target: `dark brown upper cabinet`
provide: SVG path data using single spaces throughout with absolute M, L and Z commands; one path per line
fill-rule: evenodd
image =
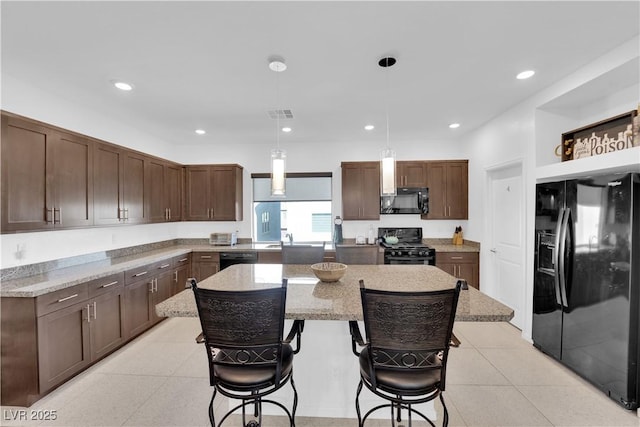
M 232 165 L 212 165 L 186 166 L 186 206 L 185 219 L 193 221 L 240 221 L 243 217 L 243 200 L 242 179 L 243 169 L 240 165 L 230 164 Z
M 396 181 L 398 187 L 426 187 L 426 162 L 422 161 L 396 161 Z
M 81 136 L 65 133 L 42 124 L 2 113 L 2 232 L 42 230 L 58 228 L 87 227 L 93 225 L 93 172 L 92 167 L 93 145 L 90 140 Z
M 98 144 L 95 151 L 94 161 L 95 169 L 94 203 L 95 223 L 99 225 L 116 224 L 136 224 L 150 222 L 150 216 L 148 203 L 150 188 L 148 160 L 144 155 L 109 144 Z
M 342 218 L 345 220 L 378 220 L 380 217 L 380 162 L 342 162 L 341 166 L 342 170 Z
M 431 161 L 427 162 L 427 185 L 429 189 L 429 213 L 422 216 L 422 219 L 468 219 L 468 160 L 447 160 L 445 161 Z
M 182 217 L 181 213 L 182 197 L 182 167 L 159 159 L 150 159 L 149 164 L 149 179 L 150 183 L 149 198 L 149 213 L 151 222 L 157 222 L 180 221 Z

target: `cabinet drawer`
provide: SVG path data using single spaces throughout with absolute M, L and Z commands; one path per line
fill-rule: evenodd
M 145 276 L 152 276 L 155 274 L 154 267 L 155 264 L 150 264 L 132 269 L 125 271 L 125 284 L 130 284 L 136 282 L 145 278 Z
M 196 262 L 219 262 L 219 253 L 217 252 L 195 252 L 197 253 L 193 253 L 193 261 Z
M 191 254 L 187 254 L 180 256 L 172 258 L 172 262 L 174 267 L 179 267 L 185 265 L 190 265 L 191 261 Z
M 102 278 L 87 282 L 89 298 L 92 298 L 106 293 L 118 288 L 122 288 L 124 285 L 124 272 L 121 272 Z
M 79 285 L 53 292 L 37 297 L 36 302 L 36 314 L 38 317 L 68 307 L 88 299 L 88 288 L 86 283 L 84 283 Z
M 166 259 L 153 264 L 151 268 L 151 272 L 152 271 L 154 276 L 160 274 L 161 274 L 167 271 L 171 271 L 173 266 L 173 260 L 171 259 Z
M 436 257 L 437 263 L 474 263 L 478 263 L 478 253 L 472 252 L 437 252 Z

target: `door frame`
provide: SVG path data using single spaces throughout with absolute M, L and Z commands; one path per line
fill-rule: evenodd
M 498 176 L 506 171 L 512 170 L 516 172 L 513 176 L 519 176 L 521 184 L 520 195 L 520 216 L 523 222 L 520 228 L 521 254 L 520 258 L 521 266 L 520 277 L 522 285 L 522 299 L 520 303 L 520 314 L 521 324 L 515 326 L 524 331 L 527 320 L 527 270 L 526 265 L 527 245 L 526 234 L 527 226 L 526 203 L 525 161 L 522 157 L 485 167 L 485 192 L 487 196 L 484 208 L 484 234 L 487 243 L 481 250 L 481 282 L 483 286 L 483 291 L 502 302 L 496 282 L 497 278 L 497 271 L 491 249 L 495 247 L 494 239 L 493 220 L 494 215 L 493 206 L 494 195 L 493 188 L 493 182 Z

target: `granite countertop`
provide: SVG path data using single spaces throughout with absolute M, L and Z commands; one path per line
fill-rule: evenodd
M 3 280 L 0 292 L 0 297 L 35 297 L 103 277 L 163 260 L 192 252 L 192 246 L 172 246 L 167 248 L 150 251 L 139 254 L 107 259 L 70 267 L 53 270 L 46 273 L 10 280 Z
M 4 278 L 0 287 L 0 297 L 35 297 L 96 279 L 170 258 L 194 252 L 214 252 L 252 250 L 260 252 L 275 252 L 280 251 L 279 243 L 273 242 L 266 243 L 242 243 L 232 246 L 214 246 L 207 244 L 180 244 L 129 255 L 103 259 L 63 268 L 54 269 L 43 273 L 15 279 Z M 435 248 L 436 252 L 479 252 L 479 245 L 468 241 L 463 245 L 450 245 L 450 239 L 425 239 L 425 243 Z M 327 251 L 335 251 L 334 245 L 328 242 L 325 247 Z M 344 243 L 349 245 L 349 241 Z
M 234 265 L 199 283 L 199 287 L 228 290 L 247 290 L 280 286 L 283 277 L 288 279 L 288 290 L 286 310 L 286 317 L 290 319 L 323 320 L 362 320 L 362 311 L 359 290 L 359 280 L 363 279 L 367 288 L 406 291 L 444 289 L 455 287 L 457 279 L 436 267 L 424 265 L 351 265 L 341 280 L 333 283 L 320 282 L 315 276 L 308 265 L 252 264 Z M 469 286 L 469 289 L 461 291 L 456 317 L 460 321 L 509 321 L 513 316 L 513 310 L 490 297 Z M 192 290 L 187 289 L 157 305 L 155 310 L 159 316 L 174 317 L 197 317 L 198 315 Z

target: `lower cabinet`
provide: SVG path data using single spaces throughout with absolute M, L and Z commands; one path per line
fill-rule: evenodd
M 182 256 L 91 281 L 33 298 L 0 298 L 1 357 L 0 361 L 1 395 L 1 405 L 12 406 L 30 406 L 43 395 L 126 343 L 130 339 L 146 330 L 161 320 L 155 313 L 155 305 L 175 293 L 180 282 L 184 285 L 189 274 L 189 257 Z
M 191 254 L 186 255 L 174 258 L 173 260 L 174 272 L 173 270 L 174 278 L 173 290 L 172 294 L 176 294 L 182 291 L 187 288 L 187 280 L 192 277 L 191 270 Z
M 479 289 L 479 254 L 476 252 L 437 252 L 436 259 L 436 266 L 450 274 L 458 278 L 466 280 L 469 286 Z
M 172 259 L 166 260 L 125 271 L 125 296 L 126 332 L 127 339 L 136 336 L 161 320 L 156 314 L 154 306 L 173 295 L 175 282 Z
M 215 252 L 194 252 L 192 255 L 192 276 L 199 282 L 217 273 L 220 269 L 219 253 Z
M 82 370 L 91 362 L 90 349 L 90 305 L 86 300 L 37 318 L 39 363 L 39 392 L 45 392 L 66 380 Z

